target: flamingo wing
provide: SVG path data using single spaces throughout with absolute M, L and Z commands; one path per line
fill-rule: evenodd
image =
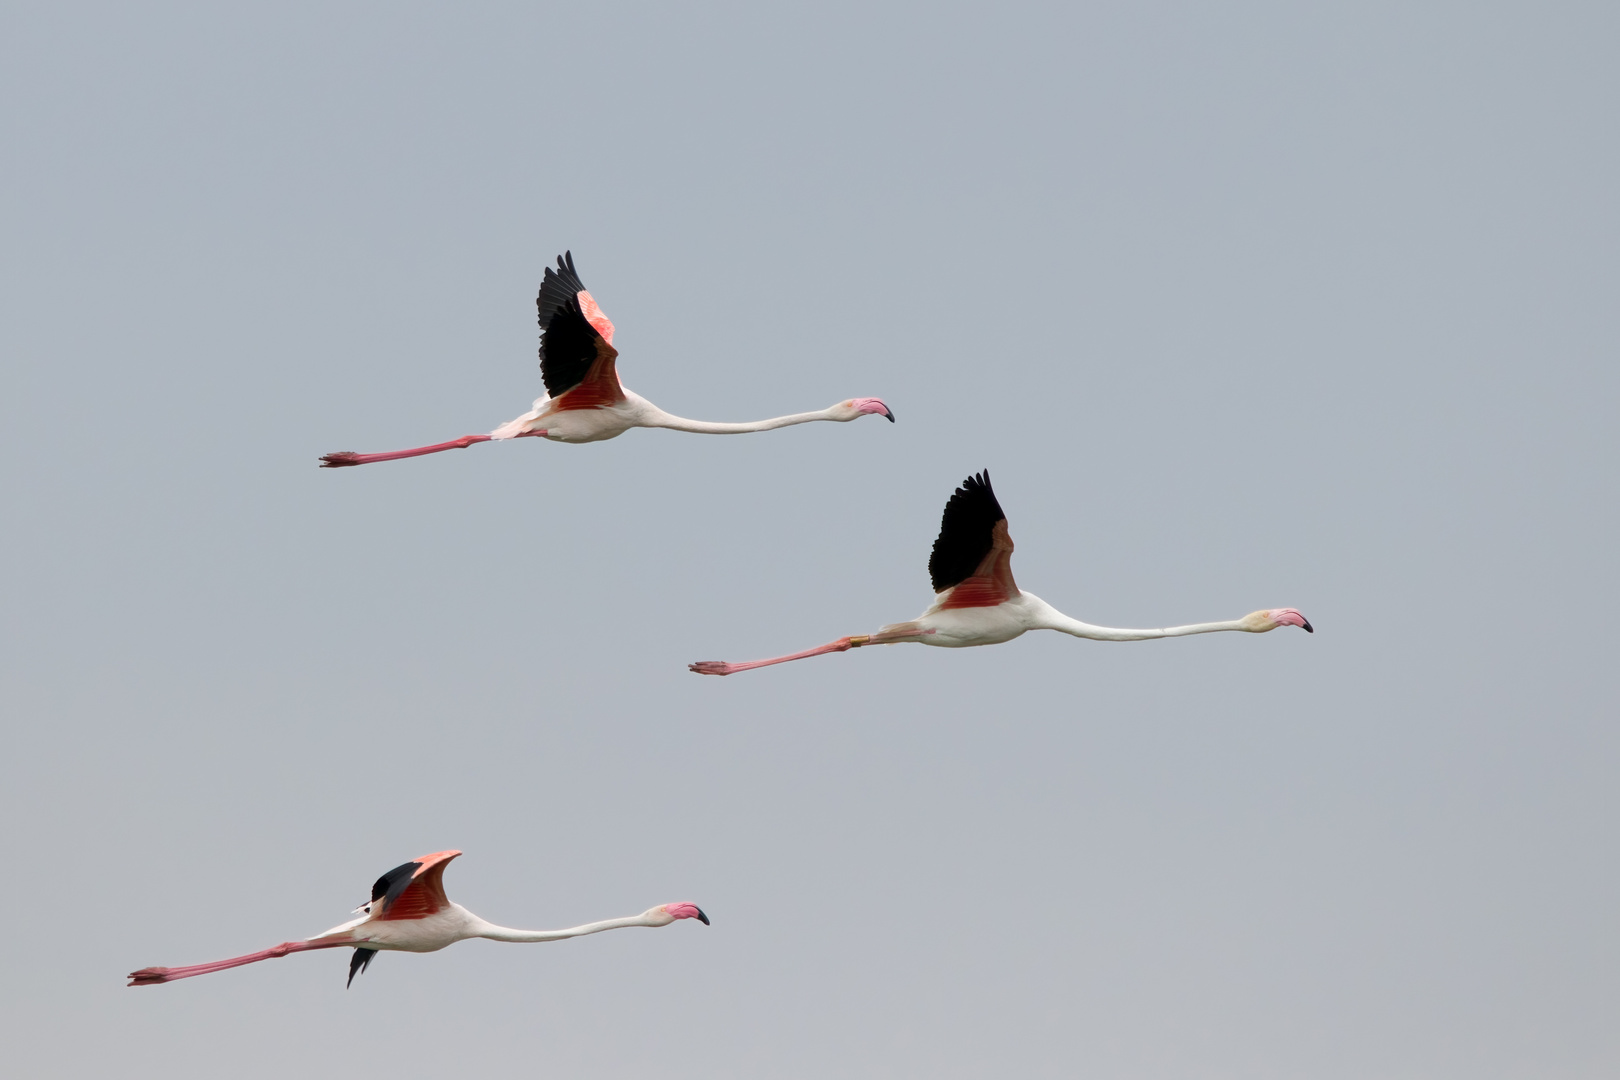
M 356 947 L 350 961 L 348 977 L 346 984 L 346 988 L 350 987 L 355 976 L 366 971 L 379 950 L 363 947 Z
M 941 529 L 930 558 L 929 570 L 935 594 L 951 591 L 941 606 L 948 607 L 994 606 L 1019 595 L 1009 564 L 1014 547 L 1005 518 L 986 471 L 969 477 L 953 494 L 943 511 Z
M 546 268 L 536 302 L 541 335 L 539 354 L 543 381 L 547 391 L 561 409 L 598 407 L 625 400 L 614 365 L 618 354 L 611 344 L 615 329 L 579 279 L 569 251 L 557 259 L 557 269 Z
M 372 918 L 379 921 L 412 920 L 424 918 L 446 908 L 449 904 L 442 882 L 443 872 L 449 861 L 460 855 L 460 851 L 450 850 L 430 854 L 400 865 L 379 877 L 373 886 L 370 907 Z

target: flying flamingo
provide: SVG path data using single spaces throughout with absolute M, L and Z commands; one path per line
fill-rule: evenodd
M 355 950 L 349 965 L 348 984 L 367 967 L 379 950 L 433 952 L 464 939 L 483 938 L 506 942 L 542 942 L 565 939 L 626 927 L 662 927 L 680 919 L 695 918 L 708 925 L 709 919 L 694 903 L 682 902 L 661 905 L 638 915 L 589 923 L 564 930 L 532 931 L 511 929 L 488 923 L 447 898 L 441 881 L 445 866 L 462 852 L 449 850 L 426 855 L 390 870 L 374 883 L 370 901 L 356 910 L 361 916 L 307 940 L 286 942 L 261 951 L 229 959 L 182 967 L 149 967 L 130 973 L 130 986 L 156 985 L 308 950 L 351 946 Z
M 400 451 L 366 454 L 345 451 L 322 456 L 322 468 L 336 468 L 431 454 L 487 441 L 536 436 L 567 443 L 583 443 L 611 439 L 634 427 L 664 428 L 706 434 L 729 434 L 755 432 L 821 420 L 847 422 L 866 414 L 881 415 L 894 422 L 892 411 L 878 398 L 850 398 L 826 409 L 746 423 L 723 423 L 689 420 L 669 414 L 620 384 L 615 365 L 618 351 L 611 345 L 615 328 L 585 288 L 575 270 L 570 251 L 564 254 L 555 271 L 546 267 L 537 301 L 541 338 L 539 354 L 542 379 L 547 392 L 534 402 L 532 410 L 484 435 L 468 435 L 450 441 Z
M 1293 608 L 1260 610 L 1237 620 L 1203 623 L 1159 629 L 1117 629 L 1090 625 L 1064 615 L 1034 595 L 1020 590 L 1014 582 L 1009 562 L 1014 548 L 1003 513 L 986 472 L 970 477 L 953 494 L 944 511 L 941 528 L 928 565 L 936 596 L 934 604 L 913 621 L 888 625 L 871 635 L 849 636 L 799 653 L 749 662 L 702 661 L 689 665 L 690 672 L 722 676 L 769 665 L 871 645 L 911 642 L 953 648 L 998 644 L 1015 638 L 1030 630 L 1050 629 L 1093 640 L 1122 641 L 1172 637 L 1219 631 L 1263 633 L 1287 624 L 1315 632 L 1303 615 Z

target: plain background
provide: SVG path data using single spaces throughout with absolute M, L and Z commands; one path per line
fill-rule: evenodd
M 1616 654 L 1617 8 L 1604 3 L 271 5 L 6 5 L 0 41 L 5 599 L 0 1024 L 8 1073 L 68 1077 L 1610 1077 L 1620 1071 Z M 717 680 L 687 674 L 689 660 L 770 656 L 914 616 L 929 603 L 926 557 L 951 488 L 988 467 L 1012 525 L 1018 582 L 1088 622 L 1151 627 L 1297 605 L 1318 629 L 1110 646 L 1041 633 L 991 650 L 874 649 Z M 392 449 L 491 429 L 539 393 L 533 299 L 543 267 L 565 248 L 614 322 L 625 383 L 678 415 L 740 421 L 882 395 L 899 417 L 723 439 L 644 430 L 586 448 L 527 441 L 333 473 L 314 467 L 323 451 Z M 133 992 L 124 971 L 231 956 L 338 924 L 389 866 L 451 846 L 450 896 L 509 926 L 560 927 L 690 897 L 715 920 L 537 947 L 470 942 L 431 956 L 385 954 L 345 992 L 345 954 L 317 954 Z

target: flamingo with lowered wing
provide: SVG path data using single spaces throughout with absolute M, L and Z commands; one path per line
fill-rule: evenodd
M 447 898 L 442 882 L 444 868 L 462 852 L 447 850 L 420 857 L 386 872 L 373 885 L 370 901 L 356 910 L 360 916 L 316 936 L 229 959 L 181 967 L 147 967 L 129 974 L 130 986 L 155 985 L 206 974 L 298 952 L 341 947 L 355 949 L 349 965 L 348 982 L 368 967 L 378 951 L 434 952 L 471 937 L 506 942 L 547 942 L 629 927 L 662 927 L 682 919 L 695 918 L 708 925 L 709 919 L 694 903 L 682 902 L 660 905 L 638 915 L 595 922 L 562 930 L 540 931 L 516 930 L 489 923 Z

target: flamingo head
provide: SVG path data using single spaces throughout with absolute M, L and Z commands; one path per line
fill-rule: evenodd
M 663 926 L 681 919 L 696 918 L 706 925 L 710 924 L 709 918 L 696 904 L 689 902 L 676 902 L 658 906 L 645 914 L 654 925 Z
M 1244 628 L 1250 632 L 1260 633 L 1267 632 L 1282 626 L 1294 626 L 1302 628 L 1309 633 L 1315 633 L 1309 621 L 1297 609 L 1285 608 L 1264 610 L 1254 612 L 1244 618 Z
M 842 421 L 854 420 L 863 415 L 871 414 L 884 416 L 892 423 L 895 419 L 893 413 L 880 398 L 857 398 L 844 401 L 833 407 L 832 411 L 836 414 L 833 418 Z

